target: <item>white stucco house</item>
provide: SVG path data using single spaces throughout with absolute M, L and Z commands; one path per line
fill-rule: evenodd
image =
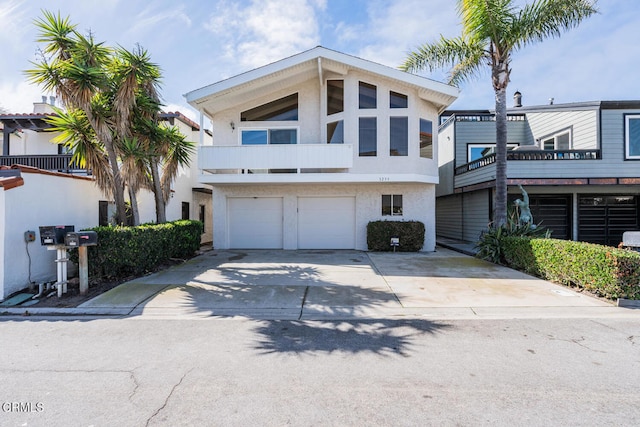
M 188 102 L 211 121 L 214 140 L 211 146 L 200 145 L 198 154 L 201 182 L 212 186 L 213 220 L 213 244 L 215 248 L 348 249 L 367 250 L 366 225 L 373 220 L 417 220 L 424 223 L 426 230 L 423 251 L 435 250 L 435 186 L 438 182 L 437 124 L 439 114 L 458 97 L 458 88 L 322 47 L 317 47 L 304 52 L 190 92 L 185 95 Z
M 48 99 L 34 105 L 34 112 L 23 114 L 0 114 L 0 126 L 3 141 L 0 153 L 0 302 L 33 282 L 55 281 L 57 270 L 55 260 L 56 252 L 40 245 L 39 226 L 72 225 L 78 230 L 107 224 L 115 208 L 114 203 L 99 190 L 90 174 L 75 165 L 70 165 L 71 154 L 66 153 L 63 148 L 50 141 L 57 135 L 49 131 L 45 118 L 54 112 Z M 172 186 L 172 195 L 167 205 L 166 212 L 167 220 L 188 219 L 203 220 L 205 227 L 203 242 L 209 241 L 212 233 L 211 212 L 211 188 L 197 181 L 198 176 L 197 161 L 193 157 L 190 167 L 181 168 Z M 200 126 L 179 112 L 161 113 L 162 119 L 177 127 L 188 140 L 195 141 L 200 138 Z M 151 192 L 143 191 L 138 196 L 141 223 L 155 221 L 155 204 Z M 25 234 L 28 230 L 36 233 L 36 240 L 32 242 L 26 241 Z M 203 131 L 205 144 L 211 144 L 211 134 Z M 70 278 L 74 272 L 74 266 L 69 266 Z

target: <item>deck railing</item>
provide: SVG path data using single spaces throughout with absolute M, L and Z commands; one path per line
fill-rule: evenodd
M 71 172 L 76 172 L 78 171 L 87 172 L 76 164 L 71 162 L 72 154 L 63 154 L 61 155 L 22 155 L 0 156 L 0 165 L 3 166 L 22 165 L 50 171 Z
M 533 150 L 529 151 L 519 150 L 515 150 L 507 152 L 507 161 L 551 161 L 584 160 L 597 160 L 601 159 L 601 150 Z M 463 174 L 491 164 L 495 163 L 496 159 L 495 153 L 493 153 L 455 168 L 455 175 Z

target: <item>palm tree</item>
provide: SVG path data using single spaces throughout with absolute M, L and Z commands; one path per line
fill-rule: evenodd
M 423 45 L 409 55 L 401 67 L 404 71 L 414 71 L 426 69 L 433 70 L 450 66 L 449 83 L 456 85 L 478 74 L 487 64 L 490 68 L 493 87 L 495 94 L 496 138 L 496 193 L 494 222 L 497 227 L 506 224 L 507 212 L 507 162 L 506 158 L 507 144 L 506 90 L 510 80 L 511 70 L 510 66 L 512 53 L 528 45 L 552 37 L 559 37 L 562 32 L 577 26 L 585 19 L 597 12 L 595 5 L 598 0 L 537 0 L 520 8 L 515 6 L 513 0 L 457 0 L 458 13 L 462 19 L 462 35 L 449 39 L 442 37 L 436 42 Z
M 42 85 L 45 90 L 56 93 L 69 112 L 78 110 L 83 112 L 97 138 L 104 147 L 107 154 L 112 184 L 110 191 L 116 201 L 116 221 L 123 225 L 126 221 L 124 187 L 119 170 L 118 155 L 114 142 L 115 133 L 112 124 L 108 93 L 111 88 L 107 67 L 112 58 L 112 50 L 94 41 L 92 34 L 86 37 L 76 31 L 74 26 L 69 21 L 69 17 L 65 18 L 43 10 L 44 17 L 34 22 L 41 32 L 37 42 L 46 43 L 40 62 L 32 64 L 36 67 L 25 72 L 32 82 Z
M 161 75 L 159 66 L 151 62 L 148 52 L 138 45 L 132 52 L 122 48 L 112 49 L 95 42 L 91 34 L 85 37 L 77 32 L 69 20 L 44 10 L 44 18 L 35 22 L 40 30 L 39 42 L 45 43 L 41 62 L 34 64 L 35 68 L 26 72 L 32 82 L 43 85 L 47 91 L 56 91 L 68 111 L 58 110 L 57 117 L 47 119 L 61 135 L 54 141 L 73 147 L 75 159 L 93 170 L 100 188 L 115 198 L 117 221 L 120 225 L 127 223 L 124 189 L 128 189 L 135 225 L 138 221 L 136 195 L 141 188 L 154 191 L 156 204 L 156 219 L 158 223 L 166 222 L 166 204 L 169 192 L 163 191 L 163 185 L 168 186 L 177 172 L 176 160 L 180 166 L 188 163 L 189 147 L 177 130 L 169 131 L 159 124 L 160 104 L 159 88 Z M 160 165 L 176 169 L 166 176 L 160 174 Z M 179 145 L 177 151 L 171 147 Z M 186 159 L 182 156 L 186 150 Z

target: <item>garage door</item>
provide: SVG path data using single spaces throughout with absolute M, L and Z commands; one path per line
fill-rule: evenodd
M 298 199 L 298 248 L 303 249 L 355 249 L 355 197 L 305 197 Z
M 228 198 L 228 205 L 229 241 L 230 248 L 280 249 L 283 247 L 283 198 Z

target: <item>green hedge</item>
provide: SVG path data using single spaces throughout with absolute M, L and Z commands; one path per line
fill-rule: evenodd
M 425 228 L 424 223 L 417 221 L 373 221 L 368 223 L 367 228 L 367 241 L 368 249 L 372 251 L 392 251 L 395 249 L 390 245 L 391 237 L 399 237 L 400 245 L 396 247 L 396 251 L 405 252 L 416 252 L 421 250 L 424 244 Z
M 186 220 L 179 220 L 161 224 L 148 224 L 132 227 L 115 227 L 111 226 L 91 228 L 97 233 L 98 245 L 89 247 L 88 252 L 89 275 L 93 278 L 121 278 L 133 275 L 139 275 L 152 271 L 162 264 L 172 258 L 189 258 L 200 248 L 201 235 L 203 231 L 203 225 L 200 221 Z M 77 262 L 77 251 L 72 251 L 72 261 Z
M 533 239 L 518 237 L 509 237 L 504 239 L 505 257 L 506 261 L 509 266 L 560 284 L 578 286 L 603 297 L 613 299 L 617 298 L 640 299 L 640 254 L 634 251 L 587 243 L 554 239 Z

